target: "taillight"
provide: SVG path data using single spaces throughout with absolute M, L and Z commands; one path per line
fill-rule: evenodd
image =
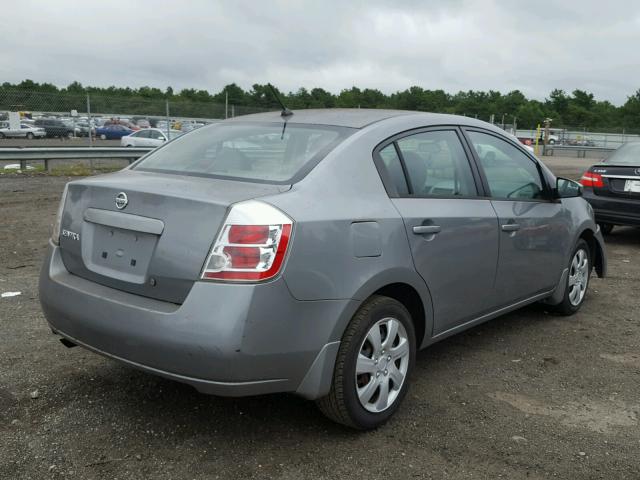
M 206 280 L 247 281 L 262 281 L 272 278 L 280 272 L 285 259 L 292 230 L 293 221 L 279 210 L 272 206 L 255 200 L 251 200 L 234 205 L 226 218 L 225 223 L 208 256 L 201 277 Z
M 600 188 L 604 187 L 603 176 L 600 174 L 587 171 L 582 175 L 580 182 L 583 186 L 587 187 L 596 188 Z

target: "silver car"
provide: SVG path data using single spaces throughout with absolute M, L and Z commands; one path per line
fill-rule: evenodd
M 555 176 L 513 138 L 489 124 L 465 117 L 411 112 L 360 109 L 354 110 L 310 110 L 245 116 L 204 127 L 166 144 L 120 172 L 70 182 L 65 189 L 40 281 L 40 299 L 49 325 L 67 346 L 79 345 L 148 372 L 189 384 L 202 392 L 230 397 L 288 391 L 315 401 L 331 419 L 360 430 L 381 425 L 397 410 L 408 389 L 417 350 L 490 319 L 534 302 L 544 302 L 562 315 L 575 313 L 584 301 L 592 268 L 602 277 L 606 271 L 605 248 L 590 205 L 581 198 L 581 185 Z
M 42 128 L 37 128 L 25 123 L 21 123 L 19 128 L 11 129 L 8 122 L 0 122 L 0 139 L 5 138 L 25 138 L 29 139 L 40 138 L 44 138 L 46 135 L 46 131 Z

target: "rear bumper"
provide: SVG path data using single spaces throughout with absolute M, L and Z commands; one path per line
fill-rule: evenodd
M 282 280 L 256 285 L 237 285 L 218 283 L 196 282 L 182 306 L 131 294 L 100 285 L 69 273 L 63 265 L 58 247 L 51 244 L 40 277 L 40 299 L 46 319 L 54 332 L 88 349 L 145 371 L 188 384 L 205 393 L 227 396 L 239 396 L 278 392 L 296 392 L 308 398 L 315 398 L 327 394 L 340 338 L 331 338 L 336 323 L 356 309 L 352 300 L 312 301 L 298 301 L 293 298 Z
M 597 223 L 610 223 L 620 225 L 640 226 L 640 200 L 630 199 L 615 197 L 608 197 L 596 195 L 589 189 L 585 189 L 583 197 L 590 203 L 594 210 Z

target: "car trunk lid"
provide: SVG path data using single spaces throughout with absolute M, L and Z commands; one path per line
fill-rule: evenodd
M 640 198 L 640 165 L 636 166 L 621 166 L 604 164 L 594 166 L 591 171 L 602 176 L 603 182 L 603 187 L 599 188 L 594 188 L 594 194 L 601 196 L 608 196 L 626 198 Z
M 184 301 L 193 284 L 199 277 L 206 257 L 230 205 L 237 202 L 285 191 L 291 186 L 234 181 L 128 170 L 124 172 L 86 179 L 70 183 L 61 224 L 60 246 L 63 262 L 71 273 L 103 285 L 140 295 L 180 304 Z

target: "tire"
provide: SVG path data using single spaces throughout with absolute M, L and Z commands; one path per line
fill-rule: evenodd
M 563 299 L 561 303 L 552 307 L 553 311 L 558 314 L 568 316 L 575 314 L 580 308 L 584 302 L 588 289 L 589 281 L 592 269 L 592 262 L 589 247 L 584 239 L 580 239 L 573 251 L 568 265 L 569 271 Z M 581 258 L 587 261 L 585 267 L 579 267 L 582 262 Z M 580 293 L 576 295 L 575 288 L 580 288 Z M 576 278 L 575 273 L 578 273 L 578 282 L 574 284 Z M 581 251 L 583 256 L 579 255 Z
M 405 307 L 399 302 L 386 296 L 373 296 L 363 304 L 350 321 L 342 338 L 335 364 L 331 388 L 329 394 L 316 402 L 322 413 L 335 422 L 360 430 L 373 429 L 385 423 L 397 410 L 408 390 L 410 377 L 415 360 L 416 344 L 415 332 L 411 316 Z M 361 354 L 369 360 L 363 362 L 357 361 Z M 364 368 L 367 372 L 356 375 L 356 364 L 362 373 Z M 390 328 L 396 331 L 392 338 L 388 336 Z M 384 390 L 389 392 L 385 403 Z M 375 342 L 376 330 L 379 342 Z M 374 347 L 374 343 L 379 344 L 378 348 Z
M 26 138 L 30 140 L 32 140 L 34 138 L 34 134 L 30 132 L 29 131 L 26 135 Z
M 613 224 L 607 223 L 599 223 L 600 228 L 603 235 L 609 235 L 612 233 L 614 226 Z
M 556 143 L 554 139 L 549 139 L 548 143 L 551 145 L 554 145 Z
M 106 136 L 105 134 L 101 134 L 100 137 L 101 140 L 106 140 Z
M 69 131 L 69 132 L 66 133 L 66 137 L 69 139 L 70 139 L 74 137 L 74 132 Z
M 4 133 L 0 132 L 0 139 L 4 139 L 5 137 Z

